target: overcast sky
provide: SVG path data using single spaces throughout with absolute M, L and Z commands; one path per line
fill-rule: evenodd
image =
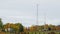
M 38 3 L 38 12 L 39 16 L 38 17 L 38 21 L 39 23 L 37 24 L 41 25 L 44 24 L 44 19 L 45 21 L 44 15 L 46 12 L 46 23 L 48 24 L 59 25 L 60 23 L 60 0 L 0 0 L 0 19 L 1 17 L 4 24 L 9 23 L 16 23 L 20 22 L 25 26 L 36 25 L 36 16 L 37 12 L 36 14 L 37 6 Z

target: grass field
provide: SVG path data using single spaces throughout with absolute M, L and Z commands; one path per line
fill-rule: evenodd
M 38 31 L 40 32 L 36 31 L 34 32 L 24 32 L 20 34 L 54 34 L 50 32 L 54 32 L 52 31 L 45 31 L 47 32 Z M 0 34 L 14 34 L 16 33 L 4 32 L 0 32 Z M 55 34 L 60 34 L 60 32 L 58 32 L 54 31 Z
M 29 32 L 29 34 L 46 34 L 50 33 L 51 34 L 51 30 L 50 32 Z M 53 32 L 56 34 L 60 34 L 60 32 Z

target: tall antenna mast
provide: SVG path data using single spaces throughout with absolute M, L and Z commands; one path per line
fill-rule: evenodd
M 38 26 L 38 3 L 37 6 L 37 13 L 36 17 L 37 19 L 36 23 Z
M 44 12 L 44 24 L 46 24 L 46 12 Z
M 46 30 L 46 26 L 45 28 L 46 22 L 46 12 L 44 12 L 44 30 Z

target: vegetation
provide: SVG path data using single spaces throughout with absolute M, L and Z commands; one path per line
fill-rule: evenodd
M 8 33 L 13 34 L 52 34 L 50 33 L 60 34 L 60 25 L 56 26 L 51 24 L 49 26 L 48 24 L 42 25 L 34 25 L 29 27 L 25 27 L 20 23 L 14 23 L 16 24 L 11 23 L 7 23 L 3 25 L 2 19 L 0 17 L 0 31 L 1 33 L 0 34 L 10 34 Z
M 3 26 L 2 19 L 0 17 L 0 30 Z

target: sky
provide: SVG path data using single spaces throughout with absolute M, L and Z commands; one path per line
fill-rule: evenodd
M 59 25 L 60 25 L 60 0 L 0 0 L 0 19 L 1 17 L 4 24 L 9 23 L 18 23 L 18 22 L 23 24 L 23 25 L 28 27 L 28 26 L 32 25 L 36 25 L 36 21 L 37 17 L 36 19 L 37 9 L 37 3 L 38 5 L 38 25 L 43 25 L 44 23 L 45 20 L 47 25 L 48 24 Z M 46 21 L 45 18 L 45 16 L 46 17 Z M 46 16 L 45 15 L 46 13 Z

